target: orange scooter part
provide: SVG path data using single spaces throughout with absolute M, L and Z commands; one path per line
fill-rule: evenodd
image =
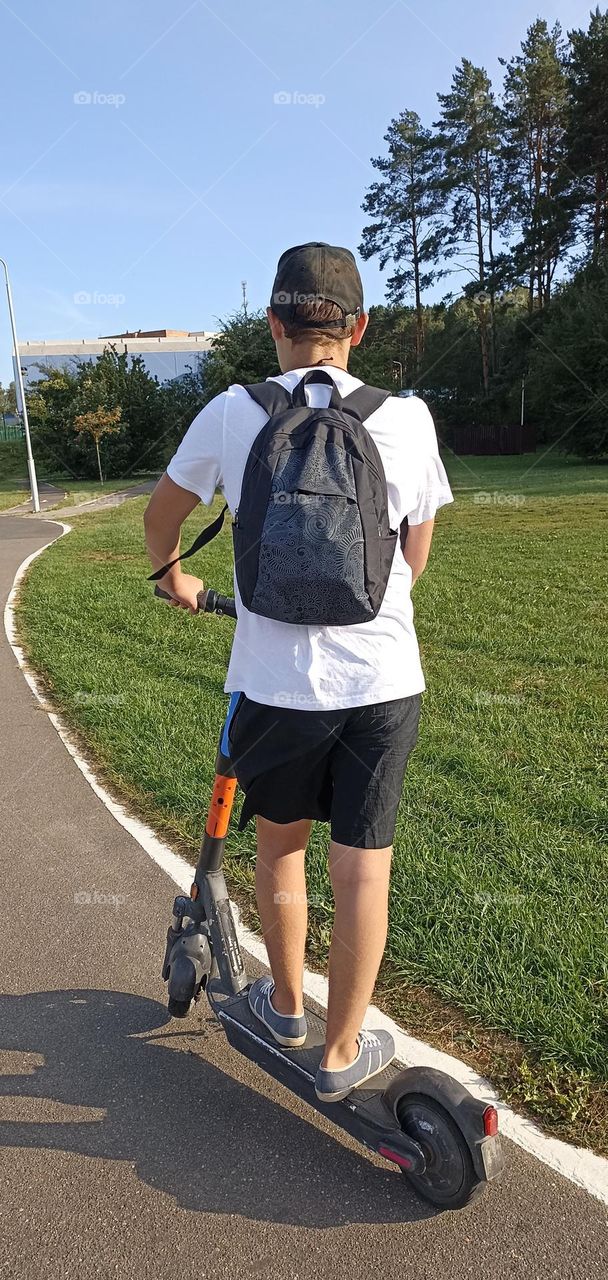
M 225 777 L 218 774 L 215 778 L 206 827 L 206 832 L 210 837 L 223 838 L 227 834 L 234 797 L 237 785 L 236 778 Z

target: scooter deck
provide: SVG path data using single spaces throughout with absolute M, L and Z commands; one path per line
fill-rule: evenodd
M 367 1141 L 360 1129 L 368 1125 L 386 1135 L 387 1131 L 397 1127 L 396 1119 L 383 1100 L 382 1093 L 405 1067 L 393 1062 L 366 1085 L 359 1086 L 339 1103 L 324 1103 L 318 1099 L 314 1089 L 315 1075 L 321 1061 L 325 1040 L 326 1022 L 314 1011 L 305 1005 L 308 1028 L 306 1043 L 300 1048 L 281 1047 L 251 1011 L 248 1002 L 248 988 L 233 996 L 225 996 L 212 981 L 208 984 L 207 995 L 211 1006 L 221 1023 L 229 1041 L 233 1046 L 317 1110 L 362 1141 Z

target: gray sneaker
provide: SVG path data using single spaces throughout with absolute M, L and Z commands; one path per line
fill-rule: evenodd
M 272 1006 L 271 997 L 274 990 L 274 984 L 270 976 L 263 976 L 252 983 L 248 993 L 248 1002 L 251 1010 L 270 1032 L 276 1042 L 285 1047 L 293 1048 L 302 1046 L 305 1042 L 307 1034 L 307 1025 L 305 1016 L 288 1016 L 279 1014 Z
M 322 1067 L 318 1069 L 315 1082 L 315 1090 L 318 1098 L 325 1102 L 336 1102 L 342 1100 L 358 1086 L 363 1084 L 382 1071 L 395 1057 L 395 1045 L 392 1036 L 385 1030 L 373 1031 L 362 1031 L 358 1037 L 359 1051 L 353 1063 L 341 1070 L 330 1070 Z

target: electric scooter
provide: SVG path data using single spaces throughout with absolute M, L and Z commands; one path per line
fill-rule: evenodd
M 459 1209 L 473 1201 L 504 1168 L 496 1108 L 477 1099 L 444 1072 L 424 1067 L 405 1068 L 394 1061 L 381 1073 L 337 1103 L 324 1103 L 317 1098 L 313 1085 L 325 1043 L 325 1019 L 313 1009 L 305 1007 L 308 1030 L 306 1043 L 300 1048 L 282 1048 L 250 1010 L 247 997 L 249 986 L 222 867 L 224 850 L 237 784 L 229 753 L 228 725 L 238 694 L 233 695 L 219 743 L 214 784 L 200 854 L 189 897 L 179 895 L 175 898 L 161 975 L 168 985 L 168 1010 L 173 1017 L 184 1018 L 204 992 L 231 1045 L 308 1104 L 374 1152 L 397 1165 L 417 1193 L 438 1209 Z M 199 611 L 236 618 L 235 601 L 210 589 L 199 595 Z M 171 599 L 157 586 L 155 595 Z

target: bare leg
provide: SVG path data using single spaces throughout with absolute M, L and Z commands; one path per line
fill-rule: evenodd
M 377 850 L 352 848 L 331 842 L 329 864 L 335 903 L 335 917 L 330 950 L 329 971 L 329 994 L 326 1045 L 322 1066 L 332 1070 L 339 1070 L 353 1063 L 358 1051 L 357 1039 L 371 997 L 385 946 L 388 920 L 388 892 L 392 847 Z
M 307 924 L 307 908 L 304 857 L 312 823 L 306 820 L 280 825 L 258 816 L 257 827 L 256 894 L 260 918 L 275 987 L 272 997 L 272 1005 L 279 1014 L 299 1016 L 303 1013 L 303 971 Z

